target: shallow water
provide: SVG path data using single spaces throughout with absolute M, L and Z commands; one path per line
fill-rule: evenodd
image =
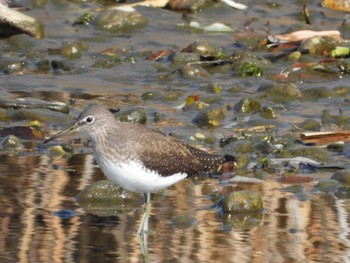
M 48 1 L 46 6 L 26 12 L 45 23 L 46 38 L 38 41 L 22 35 L 0 40 L 0 62 L 7 59 L 24 60 L 28 63 L 23 71 L 0 75 L 0 98 L 33 98 L 51 101 L 61 101 L 71 105 L 70 115 L 51 113 L 46 121 L 48 135 L 67 127 L 87 104 L 94 102 L 117 108 L 144 107 L 148 116 L 148 125 L 177 135 L 187 143 L 197 131 L 216 140 L 214 144 L 198 143 L 213 152 L 220 152 L 218 139 L 239 134 L 224 125 L 234 122 L 235 113 L 228 111 L 223 125 L 213 130 L 202 130 L 191 123 L 197 111 L 183 111 L 174 109 L 186 100 L 186 96 L 200 92 L 202 98 L 218 97 L 220 101 L 214 105 L 234 105 L 245 96 L 263 99 L 263 104 L 277 109 L 277 128 L 271 132 L 274 136 L 291 134 L 292 125 L 309 118 L 320 120 L 322 112 L 325 108 L 335 115 L 341 109 L 344 115 L 349 115 L 349 95 L 307 100 L 295 100 L 282 105 L 261 98 L 257 90 L 262 85 L 273 81 L 271 76 L 289 67 L 292 63 L 284 60 L 262 78 L 239 78 L 217 71 L 208 78 L 193 78 L 175 74 L 167 81 L 160 80 L 161 76 L 177 68 L 172 65 L 146 60 L 138 54 L 167 49 L 180 50 L 198 39 L 202 39 L 215 46 L 231 51 L 240 47 L 233 34 L 203 33 L 178 28 L 176 24 L 185 22 L 181 13 L 167 10 L 141 7 L 137 9 L 148 18 L 149 24 L 144 28 L 128 34 L 116 35 L 101 32 L 91 27 L 71 27 L 72 22 L 82 13 L 98 7 L 97 3 L 75 3 L 64 1 Z M 350 198 L 338 199 L 332 195 L 316 193 L 308 196 L 305 201 L 282 189 L 288 185 L 277 183 L 274 174 L 268 174 L 261 184 L 233 184 L 223 186 L 213 179 L 198 181 L 187 179 L 152 197 L 152 206 L 148 244 L 149 262 L 350 262 L 349 224 Z M 56 158 L 34 147 L 30 147 L 25 151 L 1 152 L 0 165 L 0 263 L 49 262 L 145 262 L 136 233 L 143 210 L 142 204 L 126 212 L 108 211 L 108 216 L 97 215 L 80 207 L 74 198 L 85 187 L 104 178 L 88 149 L 80 149 L 70 158 Z M 272 8 L 269 1 L 244 1 L 250 8 L 245 11 L 236 11 L 218 2 L 208 9 L 191 15 L 197 21 L 205 25 L 217 22 L 224 23 L 241 32 L 253 30 L 261 33 L 266 29 L 274 35 L 302 28 L 317 30 L 340 30 L 344 39 L 350 35 L 347 26 L 341 27 L 346 14 L 323 9 L 317 1 L 276 1 L 282 7 Z M 209 196 L 216 192 L 225 193 L 236 189 L 249 189 L 257 192 L 263 197 L 264 213 L 257 216 L 246 214 L 220 215 Z M 96 68 L 92 66 L 101 51 L 112 47 L 130 50 L 130 54 L 135 53 L 135 63 L 121 63 L 111 68 Z M 301 90 L 313 87 L 348 87 L 349 77 L 337 78 L 320 73 L 320 79 L 305 80 L 301 78 L 291 79 Z M 55 55 L 48 55 L 48 49 L 61 47 L 63 42 L 79 40 L 89 46 L 80 59 L 71 60 Z M 56 75 L 51 72 L 39 73 L 33 70 L 40 59 L 61 60 L 72 66 L 74 70 Z M 169 101 L 164 99 L 142 100 L 141 95 L 148 91 L 159 91 L 165 97 L 175 92 L 180 92 L 179 100 Z M 311 175 L 314 181 L 302 184 L 308 191 L 320 179 L 331 177 L 332 172 L 319 172 Z M 303 4 L 307 4 L 312 12 L 312 26 L 306 26 L 300 15 Z M 9 127 L 32 120 L 29 113 L 22 118 L 0 122 L 0 127 Z M 222 87 L 222 94 L 216 94 L 200 89 L 200 84 L 217 83 Z M 191 219 L 193 224 L 186 228 L 172 222 L 180 216 Z M 350 167 L 349 161 L 340 154 L 332 153 L 332 161 Z M 153 123 L 153 112 L 161 113 L 161 123 Z M 229 89 L 235 86 L 241 87 L 241 91 L 233 94 Z M 245 29 L 245 23 L 252 19 L 252 23 Z M 68 137 L 60 140 L 69 142 L 72 137 Z M 252 177 L 252 171 L 242 171 Z M 265 52 L 254 51 L 259 56 Z
M 209 179 L 195 185 L 188 179 L 153 197 L 148 250 L 150 262 L 315 262 L 347 262 L 350 253 L 349 240 L 349 215 L 350 203 L 349 199 L 340 200 L 328 195 L 316 195 L 308 201 L 301 202 L 281 189 L 283 185 L 268 181 L 259 186 L 241 185 L 240 188 L 255 190 L 262 194 L 266 212 L 254 223 L 249 214 L 245 214 L 243 219 L 239 215 L 233 214 L 225 218 L 224 224 L 207 195 L 217 190 L 223 190 L 216 180 Z M 107 216 L 98 216 L 85 212 L 72 199 L 82 188 L 102 178 L 101 172 L 95 166 L 91 155 L 78 155 L 70 159 L 53 159 L 46 156 L 4 156 L 1 161 L 0 192 L 3 200 L 0 205 L 1 215 L 0 255 L 1 262 L 142 262 L 143 258 L 136 233 L 142 211 L 142 204 L 128 212 L 122 212 Z M 194 219 L 196 223 L 183 229 L 170 222 L 178 216 L 188 216 Z M 249 219 L 252 228 L 247 227 Z

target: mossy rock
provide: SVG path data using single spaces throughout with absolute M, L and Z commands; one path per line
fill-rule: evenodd
M 135 193 L 127 191 L 111 182 L 112 181 L 102 180 L 88 186 L 81 191 L 75 198 L 81 207 L 87 212 L 101 216 L 115 215 L 122 211 L 128 211 L 136 207 L 141 204 L 143 199 L 142 195 Z
M 219 126 L 222 120 L 224 120 L 225 116 L 224 110 L 220 107 L 207 107 L 202 110 L 194 117 L 193 122 L 195 124 L 199 127 L 202 128 L 211 128 Z
M 241 213 L 254 212 L 261 211 L 263 208 L 263 202 L 261 197 L 258 193 L 251 191 L 246 190 L 242 190 L 240 191 L 235 191 L 230 193 L 224 197 L 222 205 L 223 209 L 224 212 L 231 213 Z
M 256 212 L 254 213 L 240 213 L 236 214 L 230 213 L 223 213 L 222 218 L 222 222 L 223 224 L 225 229 L 229 230 L 233 229 L 236 231 L 246 231 L 258 226 L 259 226 L 261 221 L 264 215 L 260 212 Z
M 244 98 L 239 101 L 239 102 L 235 104 L 233 108 L 235 112 L 240 113 L 244 113 L 249 114 L 258 112 L 261 108 L 261 103 L 251 98 Z
M 134 109 L 129 109 L 124 111 L 115 113 L 115 117 L 121 121 L 125 122 L 129 122 L 141 124 L 146 124 L 147 120 L 147 116 L 144 110 L 145 109 L 137 108 L 132 108 Z

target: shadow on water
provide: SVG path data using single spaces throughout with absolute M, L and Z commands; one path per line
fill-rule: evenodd
M 0 191 L 2 198 L 0 205 L 0 256 L 1 262 L 196 262 L 283 262 L 287 261 L 300 262 L 312 261 L 319 262 L 340 262 L 349 255 L 349 200 L 338 200 L 329 195 L 318 196 L 301 203 L 283 190 L 278 183 L 267 181 L 257 188 L 262 194 L 266 211 L 259 222 L 251 228 L 244 225 L 244 219 L 237 219 L 234 214 L 223 222 L 214 209 L 202 209 L 213 205 L 206 195 L 221 188 L 215 180 L 209 179 L 195 185 L 191 180 L 184 180 L 160 194 L 153 196 L 151 214 L 149 222 L 150 233 L 139 240 L 136 233 L 143 210 L 142 204 L 132 210 L 113 215 L 99 216 L 84 212 L 73 199 L 76 194 L 87 185 L 103 178 L 91 155 L 77 155 L 70 159 L 54 159 L 44 156 L 3 156 L 0 162 Z M 183 227 L 170 222 L 178 216 L 188 216 L 195 219 L 196 223 Z

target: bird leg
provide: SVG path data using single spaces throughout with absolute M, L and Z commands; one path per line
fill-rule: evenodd
M 145 193 L 145 197 L 146 203 L 144 209 L 144 211 L 139 228 L 137 233 L 139 236 L 148 232 L 148 225 L 150 210 L 151 203 L 150 202 L 150 193 Z

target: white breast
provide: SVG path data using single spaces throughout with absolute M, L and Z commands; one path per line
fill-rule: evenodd
M 168 187 L 187 177 L 187 175 L 183 173 L 177 173 L 170 176 L 162 177 L 156 172 L 144 168 L 139 162 L 131 161 L 127 163 L 118 164 L 111 162 L 99 162 L 100 167 L 104 173 L 107 178 L 119 186 L 129 191 L 145 193 L 148 192 L 155 192 Z

